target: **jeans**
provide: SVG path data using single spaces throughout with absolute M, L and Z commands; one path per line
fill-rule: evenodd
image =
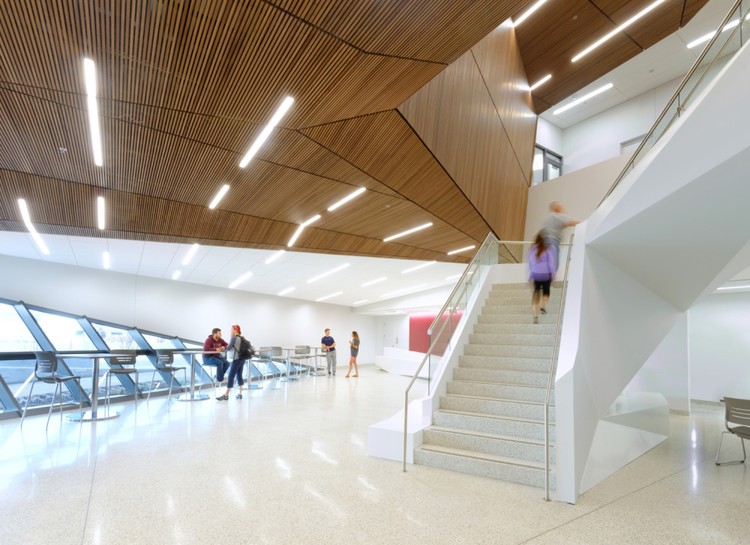
M 336 353 L 335 349 L 326 352 L 326 359 L 328 374 L 336 375 Z
M 234 385 L 235 377 L 240 387 L 244 384 L 244 380 L 242 376 L 244 366 L 246 359 L 236 359 L 232 361 L 229 371 L 227 388 L 232 388 Z
M 222 356 L 216 355 L 205 355 L 203 358 L 203 364 L 217 367 L 216 378 L 218 382 L 223 381 L 225 374 L 230 366 L 230 364 L 226 358 Z

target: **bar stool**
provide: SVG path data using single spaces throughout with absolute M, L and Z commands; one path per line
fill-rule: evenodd
M 81 389 L 80 376 L 71 375 L 67 376 L 60 375 L 57 371 L 58 365 L 58 360 L 53 352 L 35 352 L 36 360 L 34 373 L 34 377 L 24 409 L 20 425 L 22 427 L 33 392 L 34 387 L 37 382 L 42 382 L 48 384 L 54 384 L 55 388 L 48 415 L 47 423 L 45 429 L 47 429 L 58 390 L 60 390 L 60 416 L 62 422 L 62 409 L 63 405 L 62 384 L 72 380 L 78 383 L 79 389 Z M 82 409 L 82 398 L 79 398 L 79 413 Z
M 111 375 L 124 375 L 135 374 L 135 388 L 134 401 L 137 408 L 137 402 L 140 392 L 138 386 L 138 371 L 136 367 L 137 356 L 135 350 L 112 350 L 109 359 L 110 368 L 105 374 L 106 396 L 106 403 L 108 411 L 111 403 Z M 111 367 L 115 365 L 120 367 Z M 96 391 L 93 395 L 97 395 Z
M 173 350 L 165 349 L 156 349 L 157 359 L 154 371 L 150 382 L 152 385 L 157 372 L 170 373 L 169 390 L 168 397 L 171 402 L 172 386 L 175 379 L 176 372 L 181 370 L 183 373 L 183 387 L 187 382 L 186 367 L 178 367 L 174 366 L 174 355 Z M 146 402 L 150 401 L 150 398 L 153 388 L 150 387 Z

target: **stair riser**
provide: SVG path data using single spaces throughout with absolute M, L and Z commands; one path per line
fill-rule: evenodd
M 454 380 L 447 383 L 447 394 L 453 394 L 484 397 L 489 397 L 507 400 L 538 402 L 544 403 L 546 395 L 546 388 L 538 387 L 536 388 L 532 387 L 487 383 L 456 381 Z
M 509 304 L 493 306 L 485 305 L 482 309 L 481 315 L 485 315 L 489 316 L 497 314 L 521 315 L 532 315 L 532 307 L 530 302 L 527 304 Z M 557 317 L 559 309 L 547 304 L 546 309 L 548 311 L 546 315 L 540 314 L 540 318 L 546 317 L 548 318 Z
M 481 345 L 467 344 L 464 348 L 464 355 L 485 356 L 504 356 L 513 357 L 550 358 L 552 354 L 552 347 L 538 346 L 508 345 Z
M 474 327 L 474 334 L 491 334 L 512 335 L 516 334 L 523 335 L 545 335 L 554 336 L 557 327 L 556 324 L 546 324 L 540 323 L 536 324 L 530 323 L 519 323 L 491 324 L 477 323 Z
M 534 444 L 524 442 L 451 432 L 442 430 L 432 430 L 428 429 L 423 432 L 423 444 L 454 448 L 479 453 L 539 463 L 544 463 L 544 445 Z M 554 463 L 554 448 L 550 448 L 550 464 Z
M 454 471 L 506 481 L 543 488 L 544 484 L 544 470 L 523 467 L 507 464 L 475 459 L 418 449 L 414 453 L 416 464 Z
M 436 411 L 433 415 L 433 424 L 437 426 L 479 432 L 544 441 L 544 425 L 540 423 L 519 421 L 458 414 Z M 550 425 L 550 440 L 554 442 L 554 425 Z
M 500 400 L 496 400 L 466 397 L 449 396 L 441 396 L 440 409 L 485 414 L 489 415 L 511 417 L 538 420 L 543 420 L 544 416 L 544 409 L 543 405 L 511 402 Z M 550 422 L 554 422 L 554 407 L 550 407 Z
M 491 295 L 485 301 L 486 305 L 524 304 L 531 305 L 532 299 L 532 294 L 530 290 L 522 293 L 515 293 L 515 292 L 507 294 Z M 558 294 L 553 294 L 548 300 L 548 305 L 555 305 L 559 307 L 562 299 L 558 292 Z
M 474 368 L 515 371 L 548 372 L 551 361 L 547 358 L 530 358 L 478 356 L 462 355 L 459 359 L 459 368 Z
M 459 380 L 489 382 L 493 382 L 503 384 L 511 384 L 543 387 L 547 387 L 547 373 L 518 371 L 513 371 L 486 369 L 474 369 L 457 367 L 453 372 L 453 380 Z
M 482 345 L 511 345 L 534 346 L 552 347 L 554 339 L 553 335 L 533 334 L 529 335 L 519 334 L 496 334 L 474 333 L 470 335 L 469 343 L 473 344 Z

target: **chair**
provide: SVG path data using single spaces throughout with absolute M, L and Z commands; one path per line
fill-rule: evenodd
M 719 446 L 717 451 L 716 460 L 716 465 L 734 464 L 743 463 L 746 459 L 746 452 L 744 442 L 745 439 L 750 439 L 750 399 L 745 399 L 724 397 L 725 409 L 725 423 L 726 431 L 722 432 Z M 743 459 L 741 460 L 719 462 L 719 457 L 721 449 L 723 438 L 727 433 L 737 436 L 741 441 L 743 452 Z
M 168 396 L 171 401 L 172 389 L 172 385 L 175 379 L 176 372 L 183 371 L 183 385 L 187 384 L 187 378 L 186 367 L 178 367 L 174 366 L 174 354 L 173 350 L 165 349 L 157 349 L 156 352 L 157 358 L 155 368 L 150 381 L 152 385 L 157 372 L 170 373 L 169 390 Z M 147 401 L 148 403 L 153 388 L 150 386 Z
M 136 368 L 137 356 L 135 350 L 111 350 L 109 360 L 110 368 L 105 374 L 106 396 L 106 402 L 108 410 L 111 403 L 111 375 L 124 375 L 135 374 L 135 388 L 134 399 L 137 408 L 137 402 L 139 394 L 138 381 L 138 369 Z
M 313 357 L 311 354 L 311 347 L 307 345 L 296 345 L 295 347 L 293 359 L 299 363 L 307 368 L 307 374 L 309 375 L 312 369 L 313 368 L 305 363 L 305 361 Z
M 62 421 L 62 409 L 63 405 L 62 384 L 71 380 L 77 382 L 80 390 L 80 376 L 64 376 L 59 374 L 57 370 L 58 366 L 58 360 L 54 353 L 48 352 L 35 352 L 36 360 L 34 373 L 34 377 L 29 394 L 26 401 L 20 426 L 22 427 L 32 395 L 34 387 L 37 382 L 41 382 L 55 385 L 55 389 L 48 414 L 48 418 L 46 428 L 48 428 L 50 418 L 57 394 L 60 389 L 60 415 Z M 79 411 L 82 411 L 82 398 L 79 396 Z

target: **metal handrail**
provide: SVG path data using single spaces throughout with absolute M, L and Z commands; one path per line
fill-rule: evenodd
M 558 311 L 556 330 L 553 339 L 553 348 L 549 366 L 547 387 L 544 408 L 544 432 L 545 454 L 545 500 L 550 501 L 549 488 L 549 475 L 550 471 L 549 452 L 550 447 L 549 428 L 549 412 L 551 391 L 557 366 L 557 361 L 559 353 L 559 342 L 562 318 L 562 313 L 566 298 L 567 290 L 567 278 L 572 252 L 574 235 L 571 235 L 563 280 L 563 290 L 561 296 L 561 302 Z
M 688 81 L 697 70 L 713 45 L 722 33 L 721 31 L 729 21 L 736 10 L 741 6 L 742 0 L 736 0 L 719 26 L 715 34 L 703 50 L 693 65 L 683 79 L 677 89 L 640 144 L 616 179 L 613 184 L 601 200 L 598 207 L 607 199 L 633 166 L 649 140 L 654 134 L 657 128 L 681 93 L 687 85 Z M 677 114 L 679 118 L 680 110 L 684 109 L 684 104 L 680 104 L 677 109 Z M 740 14 L 740 24 L 736 26 L 741 29 L 742 25 L 742 14 Z M 727 40 L 728 42 L 737 30 L 734 30 Z M 712 64 L 716 59 L 711 60 Z

